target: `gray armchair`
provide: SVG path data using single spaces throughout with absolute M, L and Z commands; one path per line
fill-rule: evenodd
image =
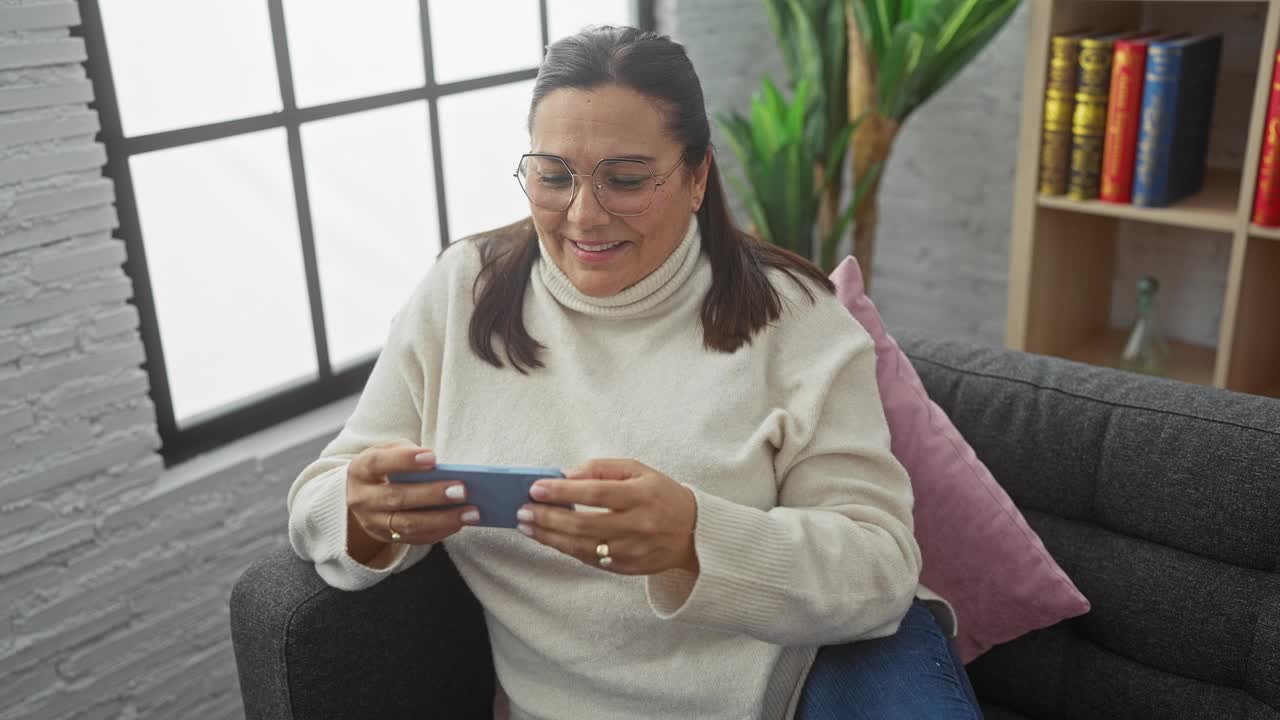
M 898 332 L 897 338 L 936 401 L 947 412 L 1093 606 L 1091 612 L 996 647 L 967 666 L 987 718 L 1111 718 L 1280 720 L 1280 400 L 1244 395 L 966 343 Z M 330 588 L 287 548 L 264 557 L 245 572 L 232 593 L 230 621 L 248 720 L 451 718 L 491 717 L 494 684 L 483 615 L 440 547 L 421 564 L 366 591 L 351 593 Z
M 312 565 L 299 559 L 289 547 L 275 550 L 249 567 L 234 587 L 231 598 L 232 637 L 247 720 L 387 720 L 435 718 L 492 718 L 495 687 L 492 663 L 482 610 L 441 546 L 410 570 L 392 575 L 371 588 L 356 592 L 336 590 L 323 582 Z

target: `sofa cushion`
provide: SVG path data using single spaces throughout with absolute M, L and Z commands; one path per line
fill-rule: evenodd
M 875 340 L 878 384 L 892 439 L 892 451 L 911 476 L 915 500 L 915 533 L 924 561 L 921 582 L 950 601 L 958 617 L 957 653 L 966 664 L 995 645 L 1088 611 L 1089 604 L 1050 555 L 1011 500 L 946 415 L 929 397 L 912 365 L 885 328 L 873 301 L 866 295 L 858 262 L 850 256 L 831 274 L 840 300 Z

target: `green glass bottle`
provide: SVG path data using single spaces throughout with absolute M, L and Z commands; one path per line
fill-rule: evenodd
M 1163 376 L 1167 374 L 1169 358 L 1169 346 L 1161 328 L 1157 305 L 1158 279 L 1147 275 L 1138 282 L 1137 316 L 1122 350 L 1118 365 L 1122 369 L 1152 375 Z

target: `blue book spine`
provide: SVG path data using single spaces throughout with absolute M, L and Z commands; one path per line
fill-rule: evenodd
M 1182 48 L 1153 41 L 1148 48 L 1141 108 L 1141 119 L 1135 159 L 1132 204 L 1142 206 L 1160 206 L 1169 203 L 1169 173 L 1175 125 L 1175 112 L 1181 76 Z

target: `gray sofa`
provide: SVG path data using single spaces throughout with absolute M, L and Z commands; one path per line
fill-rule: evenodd
M 1180 718 L 1280 720 L 1280 402 L 961 342 L 899 332 L 898 338 L 933 397 L 944 408 L 1093 606 L 1092 612 L 996 647 L 966 667 L 988 718 Z M 445 552 L 433 552 L 419 566 L 359 593 L 335 591 L 286 548 L 256 562 L 242 575 L 230 598 L 233 639 L 247 719 L 372 718 L 490 718 L 494 685 L 483 616 Z

